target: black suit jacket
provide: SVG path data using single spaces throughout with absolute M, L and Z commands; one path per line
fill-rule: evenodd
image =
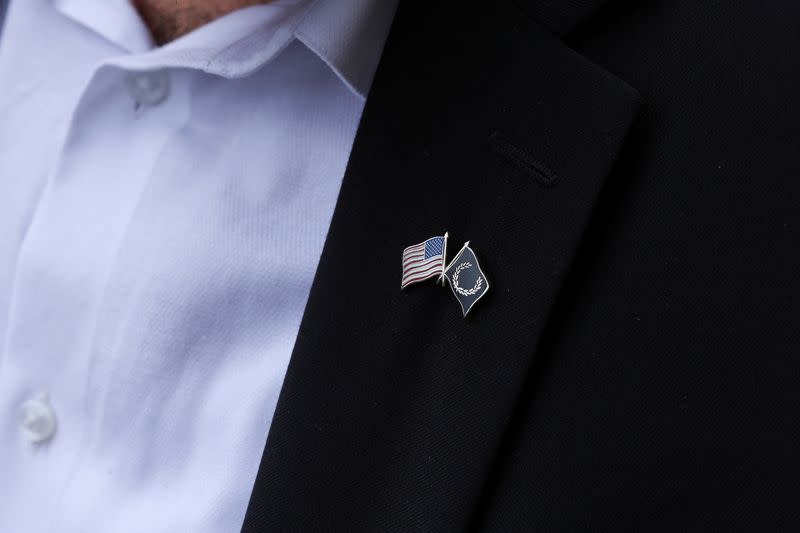
M 798 529 L 800 340 L 800 3 L 791 0 L 711 2 L 693 0 L 432 2 L 401 1 L 363 117 L 249 505 L 243 531 L 499 531 L 646 530 L 785 531 Z M 401 249 L 447 229 L 455 246 L 469 239 L 493 287 L 465 320 L 449 290 L 430 284 L 399 291 Z

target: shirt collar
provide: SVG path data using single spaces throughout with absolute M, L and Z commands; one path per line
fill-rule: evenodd
M 364 98 L 368 91 L 382 52 L 397 5 L 398 0 L 317 0 L 305 15 L 295 31 L 295 36 L 329 65 L 334 72 L 354 91 Z
M 235 11 L 201 27 L 161 47 L 154 47 L 146 27 L 128 0 L 53 0 L 57 9 L 65 15 L 101 35 L 127 53 L 110 58 L 103 63 L 136 70 L 172 67 L 192 68 L 229 78 L 243 77 L 267 63 L 296 38 L 328 65 L 349 88 L 361 97 L 365 98 L 378 64 L 398 0 L 277 0 Z

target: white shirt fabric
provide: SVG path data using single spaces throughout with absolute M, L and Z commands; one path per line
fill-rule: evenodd
M 129 0 L 13 0 L 10 5 L 0 47 L 0 532 L 233 532 L 240 528 L 365 100 L 395 8 L 395 0 L 281 0 L 236 11 L 157 49 Z

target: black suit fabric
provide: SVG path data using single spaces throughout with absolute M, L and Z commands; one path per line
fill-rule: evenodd
M 253 491 L 243 531 L 791 531 L 800 528 L 796 502 L 800 488 L 798 397 L 800 374 L 800 2 L 699 2 L 695 0 L 437 3 L 401 0 L 361 124 Z M 449 230 L 452 254 L 468 239 L 493 286 L 465 320 L 450 291 L 429 283 L 399 291 L 402 248 Z

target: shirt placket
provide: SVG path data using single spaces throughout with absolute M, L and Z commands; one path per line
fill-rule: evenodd
M 104 429 L 92 424 L 93 391 L 103 386 L 98 366 L 107 363 L 95 349 L 93 340 L 110 318 L 97 313 L 114 283 L 113 271 L 126 268 L 115 261 L 138 204 L 168 147 L 170 139 L 185 124 L 189 114 L 188 89 L 191 73 L 157 68 L 132 71 L 109 65 L 98 67 L 76 104 L 58 158 L 32 216 L 30 227 L 20 248 L 12 290 L 0 380 L 0 402 L 18 427 L 8 429 L 15 457 L 6 457 L 10 469 L 24 469 L 26 478 L 48 485 L 40 487 L 42 494 L 59 494 L 52 487 L 62 485 L 66 494 L 69 484 L 87 468 L 77 468 Z M 65 509 L 62 519 L 72 513 Z

